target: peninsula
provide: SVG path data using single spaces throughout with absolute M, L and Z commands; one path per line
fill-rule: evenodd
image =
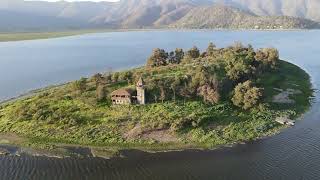
M 2 135 L 13 134 L 24 139 L 10 142 L 25 146 L 53 149 L 62 144 L 68 144 L 117 150 L 134 148 L 145 150 L 169 150 L 193 148 L 209 148 L 251 140 L 274 134 L 286 126 L 278 123 L 282 119 L 292 120 L 297 118 L 309 108 L 313 92 L 308 74 L 298 67 L 290 63 L 280 60 L 278 50 L 273 48 L 254 49 L 250 44 L 246 46 L 239 43 L 223 48 L 218 48 L 212 42 L 203 53 L 195 46 L 187 51 L 178 48 L 170 52 L 158 48 L 154 50 L 148 59 L 145 66 L 129 70 L 118 72 L 99 73 L 89 78 L 85 78 L 56 87 L 46 89 L 31 96 L 0 105 L 0 131 Z

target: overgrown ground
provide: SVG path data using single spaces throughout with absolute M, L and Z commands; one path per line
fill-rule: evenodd
M 223 101 L 214 105 L 206 103 L 199 99 L 187 99 L 179 98 L 162 102 L 158 101 L 142 106 L 135 105 L 111 106 L 109 101 L 96 102 L 95 96 L 96 92 L 94 81 L 88 84 L 87 91 L 80 96 L 75 96 L 70 89 L 70 84 L 46 90 L 34 96 L 1 105 L 0 110 L 0 133 L 14 133 L 26 139 L 18 144 L 40 148 L 51 149 L 60 144 L 72 144 L 99 147 L 115 150 L 133 148 L 148 150 L 163 150 L 193 148 L 212 148 L 222 145 L 256 139 L 260 137 L 276 133 L 283 127 L 273 121 L 276 117 L 286 115 L 296 118 L 309 108 L 312 91 L 308 74 L 298 67 L 280 60 L 279 68 L 257 78 L 256 83 L 265 89 L 263 103 L 250 110 L 243 110 L 233 105 L 228 101 Z M 303 92 L 292 97 L 297 103 L 284 105 L 271 102 L 273 97 L 277 92 L 274 88 L 286 89 L 291 88 Z M 173 67 L 164 73 L 159 70 L 153 76 L 179 76 L 185 73 L 183 68 Z M 129 85 L 125 82 L 114 83 L 108 87 L 109 91 Z M 160 140 L 162 135 L 158 132 L 165 132 L 168 138 L 164 141 Z M 183 124 L 183 128 L 175 129 Z M 135 69 L 138 73 L 141 69 Z

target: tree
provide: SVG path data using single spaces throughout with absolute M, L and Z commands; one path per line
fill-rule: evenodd
M 175 62 L 176 64 L 180 64 L 180 63 L 184 57 L 184 53 L 183 49 L 179 48 L 178 47 L 175 51 Z
M 232 101 L 234 105 L 242 108 L 246 110 L 251 108 L 258 104 L 262 96 L 262 89 L 258 88 L 253 86 L 251 81 L 247 81 L 243 83 L 240 83 L 236 86 L 234 90 L 234 94 L 232 98 Z
M 200 52 L 198 48 L 195 46 L 194 47 L 187 51 L 186 56 L 187 54 L 187 57 L 194 59 L 198 58 L 200 56 Z
M 103 77 L 102 74 L 98 73 L 94 75 L 93 78 L 94 83 L 95 82 L 96 86 L 97 88 L 99 84 L 103 81 Z
M 133 80 L 133 73 L 130 71 L 126 71 L 124 72 L 123 72 L 119 74 L 119 78 L 117 78 L 121 81 L 127 81 L 129 85 Z
M 257 50 L 255 57 L 256 60 L 262 64 L 263 71 L 264 70 L 267 68 L 271 68 L 274 69 L 276 66 L 279 60 L 279 53 L 277 49 L 273 48 L 265 48 Z
M 106 97 L 106 89 L 104 85 L 103 84 L 99 84 L 96 88 L 96 97 L 97 101 L 101 101 L 105 99 Z
M 154 48 L 152 55 L 148 58 L 147 63 L 147 67 L 154 67 L 163 66 L 167 65 L 168 53 L 165 52 L 165 50 L 157 48 L 155 50 Z
M 113 83 L 118 82 L 120 74 L 119 72 L 116 72 L 112 74 L 112 79 L 111 77 L 112 81 L 113 82 L 115 82 Z
M 73 82 L 72 87 L 73 85 L 73 89 L 77 92 L 80 92 L 81 95 L 86 89 L 87 87 L 87 79 L 85 78 L 81 78 L 80 80 Z
M 199 87 L 198 90 L 198 94 L 203 97 L 204 101 L 207 102 L 214 104 L 219 102 L 220 98 L 220 95 L 217 87 L 215 87 L 209 84 L 205 84 L 205 85 Z
M 214 104 L 219 102 L 220 98 L 219 87 L 219 82 L 215 75 L 212 75 L 207 68 L 202 73 L 203 75 L 201 76 L 202 80 L 201 80 L 197 89 L 197 94 L 201 96 L 202 96 L 204 101 L 207 102 Z
M 206 55 L 208 56 L 212 56 L 210 57 L 214 56 L 216 49 L 216 45 L 214 45 L 211 41 L 211 44 L 210 42 L 206 51 Z
M 112 82 L 112 76 L 113 75 L 109 74 L 105 76 L 106 83 L 108 83 Z
M 249 79 L 249 78 L 255 71 L 255 67 L 253 66 L 254 60 L 255 59 L 249 58 L 252 56 L 248 56 L 248 52 L 247 51 L 240 53 L 239 52 L 237 53 L 233 51 L 230 50 L 224 53 L 224 60 L 226 64 L 225 68 L 227 75 L 231 80 L 236 81 L 240 80 L 241 79 Z
M 171 81 L 170 87 L 173 93 L 173 99 L 175 103 L 176 100 L 176 92 L 177 88 L 181 83 L 181 81 L 179 77 L 175 77 L 173 81 L 172 83 Z
M 169 54 L 168 59 L 168 63 L 173 64 L 177 63 L 176 62 L 175 57 L 175 52 L 171 51 Z

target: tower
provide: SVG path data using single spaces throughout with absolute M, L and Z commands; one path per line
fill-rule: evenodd
M 145 94 L 145 90 L 144 83 L 142 77 L 140 77 L 140 78 L 136 85 L 137 95 L 137 102 L 138 104 L 142 104 L 142 105 L 146 104 Z

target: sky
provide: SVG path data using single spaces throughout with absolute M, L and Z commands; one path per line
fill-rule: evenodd
M 66 1 L 73 2 L 86 1 L 99 2 L 104 1 L 115 2 L 119 0 L 64 0 Z M 52 2 L 61 1 L 59 0 L 41 0 L 39 1 L 45 1 Z

